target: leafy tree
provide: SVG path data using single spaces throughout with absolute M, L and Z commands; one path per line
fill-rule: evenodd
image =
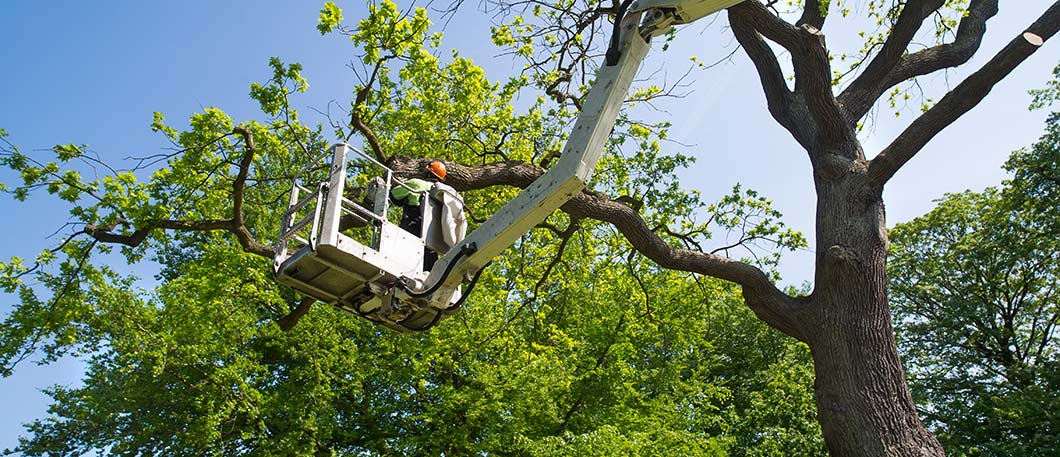
M 775 286 L 769 258 L 745 261 L 728 256 L 727 245 L 707 249 L 713 229 L 735 229 L 738 246 L 792 247 L 800 244 L 755 196 L 741 196 L 735 209 L 723 199 L 706 223 L 694 222 L 703 206 L 696 195 L 681 192 L 671 173 L 688 158 L 663 154 L 657 140 L 666 136 L 666 122 L 644 125 L 625 115 L 609 143 L 604 168 L 590 190 L 574 197 L 550 225 L 556 235 L 593 220 L 611 224 L 635 251 L 660 267 L 721 279 L 738 285 L 743 302 L 761 321 L 809 346 L 815 369 L 815 400 L 823 437 L 833 455 L 942 455 L 942 448 L 918 419 L 896 350 L 887 297 L 887 238 L 882 196 L 884 186 L 930 139 L 970 109 L 1060 28 L 1060 1 L 1051 6 L 985 64 L 925 110 L 887 146 L 870 159 L 856 136 L 860 125 L 877 101 L 889 93 L 893 102 L 914 79 L 966 63 L 979 51 L 988 20 L 998 12 L 998 0 L 869 1 L 862 10 L 879 28 L 866 34 L 865 46 L 846 67 L 835 72 L 821 31 L 836 13 L 848 14 L 847 2 L 810 0 L 790 6 L 792 14 L 775 14 L 775 2 L 748 0 L 727 10 L 731 30 L 759 73 L 770 114 L 798 141 L 812 164 L 817 197 L 815 285 L 811 294 L 789 294 Z M 277 229 L 273 212 L 252 202 L 280 202 L 291 171 L 318 158 L 323 132 L 302 126 L 287 97 L 306 88 L 297 66 L 276 61 L 274 80 L 251 90 L 272 121 L 236 123 L 214 108 L 192 118 L 192 130 L 179 133 L 158 120 L 154 126 L 183 148 L 146 183 L 123 171 L 98 182 L 84 182 L 68 162 L 88 159 L 73 146 L 57 147 L 57 163 L 37 163 L 9 145 L 4 163 L 22 174 L 25 184 L 12 190 L 18 198 L 40 187 L 76 204 L 73 216 L 84 225 L 68 244 L 39 256 L 40 263 L 58 263 L 59 274 L 38 273 L 54 295 L 43 300 L 18 280 L 35 269 L 15 260 L 4 265 L 4 283 L 24 296 L 7 321 L 3 357 L 5 366 L 38 350 L 47 357 L 106 344 L 109 336 L 93 324 L 104 305 L 92 291 L 116 275 L 90 262 L 89 252 L 116 243 L 130 260 L 161 251 L 169 259 L 194 263 L 205 257 L 205 246 L 232 246 L 267 258 L 265 239 Z M 320 31 L 344 33 L 362 50 L 361 83 L 354 95 L 349 121 L 332 122 L 337 137 L 360 133 L 368 149 L 402 175 L 409 176 L 444 144 L 453 186 L 468 193 L 475 214 L 483 214 L 543 173 L 558 150 L 565 123 L 580 108 L 595 56 L 603 52 L 606 21 L 621 12 L 620 2 L 564 2 L 496 3 L 499 13 L 519 13 L 494 29 L 494 41 L 529 63 L 524 75 L 501 84 L 488 82 L 470 62 L 458 57 L 443 65 L 432 51 L 425 13 L 381 1 L 354 27 L 344 27 L 340 8 L 331 4 L 322 11 Z M 320 421 L 289 428 L 290 414 L 279 414 L 277 427 L 255 413 L 238 420 L 227 417 L 201 430 L 248 430 L 241 424 L 254 423 L 263 433 L 247 439 L 298 430 L 288 441 L 336 448 L 322 438 L 363 427 L 378 453 L 409 451 L 383 431 L 417 412 L 398 411 L 332 426 Z M 192 376 L 199 371 L 224 373 L 241 364 L 212 358 L 208 365 L 189 363 L 190 372 L 173 380 L 206 389 L 223 385 L 224 411 L 239 411 L 250 394 L 232 378 L 213 384 Z M 285 323 L 322 317 L 284 290 L 260 288 L 253 307 L 280 313 L 291 310 Z M 562 282 L 549 276 L 559 267 L 547 262 L 538 283 L 526 284 L 526 275 L 515 275 L 512 298 L 534 308 Z M 362 409 L 384 412 L 391 401 L 401 405 L 422 389 L 394 388 L 408 383 L 370 385 L 375 401 Z M 622 437 L 631 454 L 642 442 L 613 425 L 583 439 L 572 437 L 567 445 L 587 445 Z M 309 408 L 333 408 L 334 390 L 322 389 L 297 405 Z M 514 94 L 535 89 L 544 95 L 526 112 L 510 107 Z M 556 403 L 529 402 L 521 417 L 556 417 Z M 372 369 L 408 373 L 411 381 L 420 372 L 396 370 L 393 359 L 380 358 Z M 792 86 L 770 42 L 783 49 L 792 66 Z M 634 101 L 666 93 L 665 87 L 638 88 Z M 511 360 L 523 360 L 532 374 L 535 360 L 506 345 Z M 437 345 L 421 352 L 407 346 L 393 354 L 444 354 Z M 478 443 L 490 435 L 467 427 L 468 434 L 467 442 Z M 385 337 L 367 341 L 371 352 L 396 340 Z M 479 418 L 458 410 L 446 425 Z M 199 290 L 224 301 L 232 286 L 222 290 Z M 694 450 L 722 449 L 723 443 L 707 440 Z M 231 450 L 256 449 L 252 443 L 235 441 Z M 327 366 L 307 368 L 309 376 L 327 372 Z M 428 436 L 411 427 L 401 436 Z M 160 440 L 143 445 L 168 446 L 171 440 Z M 601 255 L 587 246 L 587 259 Z M 504 411 L 492 423 L 506 424 Z M 550 422 L 528 420 L 529 428 Z M 625 406 L 617 397 L 607 405 Z
M 1054 455 L 1060 452 L 1060 423 L 1053 412 L 1060 406 L 1057 390 L 1060 385 L 1060 343 L 1056 328 L 1060 321 L 1060 265 L 1057 217 L 1056 169 L 1060 161 L 1060 117 L 1054 113 L 1049 119 L 1047 133 L 1031 149 L 1015 152 L 1005 166 L 1016 176 L 999 188 L 947 195 L 932 212 L 892 229 L 891 280 L 899 346 L 906 355 L 915 397 L 919 397 L 926 416 L 952 455 Z

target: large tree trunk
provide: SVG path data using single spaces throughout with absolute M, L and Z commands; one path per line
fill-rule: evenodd
M 827 446 L 834 456 L 937 456 L 945 455 L 940 445 L 919 419 L 907 386 L 895 343 L 887 296 L 886 260 L 887 242 L 881 192 L 869 185 L 863 168 L 855 163 L 848 175 L 832 178 L 818 178 L 817 241 L 818 246 L 816 288 L 810 299 L 814 316 L 804 334 L 811 349 L 816 371 L 815 392 L 820 422 Z

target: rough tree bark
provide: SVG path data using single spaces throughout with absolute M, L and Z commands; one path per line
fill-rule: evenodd
M 800 324 L 814 327 L 805 341 L 811 349 L 816 373 L 815 390 L 819 421 L 831 454 L 839 456 L 872 455 L 944 455 L 940 445 L 921 423 L 908 390 L 894 340 L 886 289 L 886 265 L 887 243 L 882 199 L 878 187 L 869 184 L 864 166 L 855 166 L 848 175 L 818 179 L 817 234 L 818 257 L 816 263 L 815 289 L 806 302 L 813 318 Z

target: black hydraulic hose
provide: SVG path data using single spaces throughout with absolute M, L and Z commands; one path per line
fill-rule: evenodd
M 621 55 L 619 48 L 621 25 L 625 12 L 634 0 L 624 0 L 620 5 L 615 18 L 612 34 L 609 45 L 605 55 L 605 61 L 607 66 L 613 66 L 617 64 Z
M 472 242 L 462 247 L 457 256 L 447 266 L 442 275 L 434 285 L 427 289 L 421 292 L 414 292 L 408 284 L 410 279 L 403 276 L 395 283 L 407 294 L 413 298 L 424 298 L 434 293 L 445 281 L 457 264 L 459 259 L 467 256 L 477 251 L 477 245 Z
M 461 296 L 458 301 L 448 308 L 447 311 L 452 311 L 454 312 L 460 309 L 465 300 L 470 296 L 480 276 L 493 261 L 490 261 L 480 269 L 476 273 L 468 284 L 467 289 Z
M 476 273 L 468 284 L 466 289 L 456 303 L 444 310 L 436 310 L 435 315 L 429 323 L 421 327 L 412 327 L 401 322 L 398 324 L 411 331 L 418 332 L 427 330 L 431 328 L 439 322 L 443 313 L 453 313 L 459 310 L 468 297 L 470 296 L 480 276 L 493 261 L 490 261 L 480 269 Z
M 440 319 L 442 315 L 442 310 L 436 310 L 435 314 L 431 321 L 421 327 L 413 327 L 405 324 L 404 321 L 399 322 L 399 325 L 411 331 L 415 332 L 419 332 L 427 330 L 434 326 Z

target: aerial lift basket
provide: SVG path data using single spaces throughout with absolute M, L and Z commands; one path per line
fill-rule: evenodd
M 427 245 L 427 238 L 410 233 L 391 222 L 388 196 L 392 186 L 398 185 L 390 168 L 345 143 L 332 146 L 333 156 L 328 179 L 311 188 L 296 183 L 292 189 L 288 208 L 283 215 L 274 258 L 274 271 L 278 281 L 308 296 L 400 331 L 413 331 L 430 322 L 437 313 L 431 312 L 424 313 L 414 304 L 391 301 L 389 291 L 399 277 L 416 278 L 427 276 L 423 266 L 424 249 Z M 430 225 L 430 205 L 422 204 L 425 227 Z M 370 180 L 362 179 L 368 167 L 375 178 Z

